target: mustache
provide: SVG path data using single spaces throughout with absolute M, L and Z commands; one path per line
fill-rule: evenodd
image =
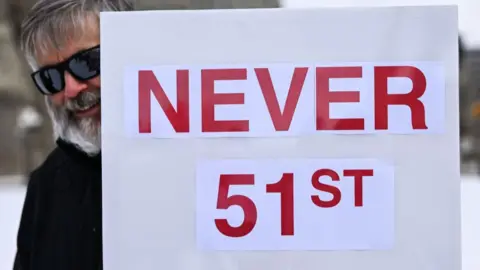
M 94 91 L 83 91 L 79 93 L 76 97 L 72 99 L 68 99 L 65 104 L 65 108 L 70 111 L 74 111 L 83 110 L 93 106 L 99 103 L 100 103 L 100 90 L 96 90 Z

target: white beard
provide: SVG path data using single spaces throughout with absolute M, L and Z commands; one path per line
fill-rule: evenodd
M 53 127 L 54 139 L 56 140 L 59 138 L 76 146 L 80 150 L 84 152 L 89 156 L 93 156 L 99 153 L 101 149 L 101 129 L 97 119 L 89 118 L 77 119 L 72 117 L 68 111 L 64 108 L 58 108 L 53 105 L 47 96 L 46 101 L 48 112 L 52 121 Z

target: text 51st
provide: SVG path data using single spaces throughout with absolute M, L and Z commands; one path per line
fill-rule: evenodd
M 220 210 L 226 210 L 233 206 L 237 206 L 241 208 L 243 212 L 243 222 L 238 226 L 232 226 L 226 218 L 215 218 L 215 225 L 219 232 L 228 237 L 242 237 L 247 235 L 252 232 L 256 225 L 258 218 L 258 214 L 257 207 L 254 200 L 245 195 L 235 194 L 228 195 L 230 188 L 234 186 L 253 186 L 257 183 L 255 174 L 221 174 L 219 179 L 218 194 L 216 208 Z M 370 177 L 374 176 L 374 169 L 346 169 L 339 171 L 324 168 L 316 170 L 312 175 L 310 181 L 312 189 L 312 195 L 310 195 L 311 203 L 316 206 L 322 208 L 329 208 L 337 206 L 342 199 L 342 194 L 341 189 L 334 185 L 328 184 L 320 179 L 327 178 L 331 181 L 339 181 L 343 179 L 351 179 L 354 186 L 354 207 L 363 207 L 363 181 L 366 177 Z M 270 183 L 265 185 L 265 192 L 268 194 L 279 194 L 280 220 L 281 236 L 291 236 L 295 234 L 295 214 L 294 181 L 297 180 L 294 173 L 284 173 L 278 182 Z M 330 194 L 331 199 L 326 200 L 315 194 L 315 191 L 322 191 Z

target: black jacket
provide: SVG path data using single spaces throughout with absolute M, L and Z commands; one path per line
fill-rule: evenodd
M 28 186 L 19 228 L 17 240 L 17 253 L 13 270 L 97 270 L 102 269 L 102 230 L 101 171 L 101 156 L 90 157 L 64 141 L 58 140 L 56 149 L 51 153 L 43 164 L 31 174 Z

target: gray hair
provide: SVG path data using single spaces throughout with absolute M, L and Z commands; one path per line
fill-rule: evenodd
M 79 38 L 88 31 L 87 27 L 93 27 L 88 24 L 89 20 L 94 19 L 99 23 L 99 16 L 101 11 L 129 11 L 134 10 L 134 5 L 133 0 L 38 0 L 32 8 L 22 24 L 21 29 L 20 46 L 25 55 L 26 59 L 33 70 L 38 68 L 36 57 L 45 53 L 52 48 L 60 50 L 68 41 Z

